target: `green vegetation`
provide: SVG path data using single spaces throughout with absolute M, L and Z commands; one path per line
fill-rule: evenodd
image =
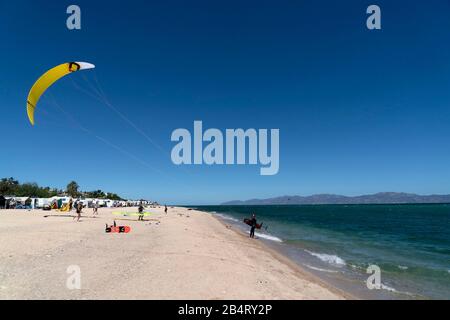
M 71 181 L 67 186 L 66 188 L 67 194 L 73 198 L 76 198 L 80 196 L 80 192 L 78 191 L 79 187 L 79 186 L 75 181 Z
M 27 197 L 32 197 L 47 198 L 58 195 L 64 192 L 55 188 L 45 187 L 40 187 L 35 183 L 26 183 L 20 184 L 19 181 L 12 178 L 4 178 L 0 180 L 0 195 L 12 195 L 22 197 L 29 196 Z
M 101 190 L 98 190 L 94 191 L 84 192 L 84 196 L 87 198 L 108 199 L 115 200 L 123 200 L 120 196 L 114 193 L 106 193 Z
M 115 193 L 110 193 L 99 190 L 87 192 L 79 191 L 79 186 L 76 181 L 72 181 L 67 185 L 66 190 L 60 190 L 56 188 L 45 187 L 41 187 L 36 183 L 21 183 L 13 178 L 2 178 L 0 181 L 0 195 L 12 195 L 20 197 L 26 197 L 49 198 L 55 196 L 59 196 L 68 195 L 74 198 L 82 197 L 87 198 L 107 199 L 116 200 L 125 200 Z

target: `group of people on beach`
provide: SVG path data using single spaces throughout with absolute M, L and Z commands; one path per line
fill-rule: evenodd
M 257 214 L 253 213 L 250 220 L 250 235 L 249 233 L 250 238 L 254 238 L 255 236 L 255 230 L 257 226 L 257 222 L 256 215 Z M 83 207 L 82 203 L 78 200 L 75 204 L 76 211 L 77 215 L 78 216 L 73 219 L 77 218 L 77 222 L 80 221 Z M 139 214 L 138 217 L 138 221 L 144 221 L 144 207 L 142 202 L 140 202 L 138 209 Z M 93 209 L 93 213 L 94 215 L 98 215 L 98 203 L 94 203 Z M 74 200 L 70 199 L 68 204 L 69 208 L 69 211 L 71 211 L 73 207 L 73 201 Z M 165 214 L 167 214 L 168 210 L 167 205 L 165 205 L 164 210 Z
M 83 209 L 83 203 L 80 201 L 75 201 L 75 203 L 74 203 L 72 198 L 70 198 L 67 204 L 69 213 L 74 207 L 76 210 L 77 216 L 73 218 L 78 220 L 76 221 L 79 222 L 81 218 L 81 214 Z M 98 207 L 99 207 L 98 203 L 94 203 L 93 208 L 93 213 L 94 215 L 98 215 Z

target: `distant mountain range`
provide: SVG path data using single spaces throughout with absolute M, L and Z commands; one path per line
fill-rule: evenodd
M 450 203 L 450 195 L 420 195 L 408 193 L 388 192 L 383 192 L 374 194 L 357 196 L 346 196 L 330 194 L 320 194 L 308 196 L 284 196 L 266 199 L 254 199 L 243 201 L 238 200 L 222 203 L 222 205 L 287 205 L 291 204 L 293 205 L 334 204 L 401 204 L 434 203 Z

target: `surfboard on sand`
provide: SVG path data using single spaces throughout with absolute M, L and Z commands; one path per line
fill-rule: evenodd
M 250 226 L 252 226 L 252 224 L 251 219 L 246 219 L 248 218 L 244 219 L 244 223 L 245 223 Z M 261 229 L 261 228 L 263 224 L 263 223 L 259 224 L 256 224 L 256 229 Z

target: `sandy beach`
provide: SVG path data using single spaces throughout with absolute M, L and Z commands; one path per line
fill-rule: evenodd
M 162 207 L 149 209 L 153 214 L 145 217 L 145 221 L 139 223 L 136 216 L 113 216 L 112 211 L 137 211 L 137 208 L 99 208 L 99 215 L 94 218 L 91 209 L 84 209 L 82 220 L 77 222 L 67 214 L 54 211 L 0 210 L 0 299 L 345 299 L 349 296 L 328 285 L 263 244 L 260 240 L 250 239 L 207 213 L 175 207 L 165 214 Z M 68 290 L 66 283 L 71 274 L 67 272 L 69 266 L 79 266 L 82 289 Z M 131 226 L 131 232 L 127 234 L 105 234 L 105 223 L 112 224 L 115 218 L 118 225 Z

